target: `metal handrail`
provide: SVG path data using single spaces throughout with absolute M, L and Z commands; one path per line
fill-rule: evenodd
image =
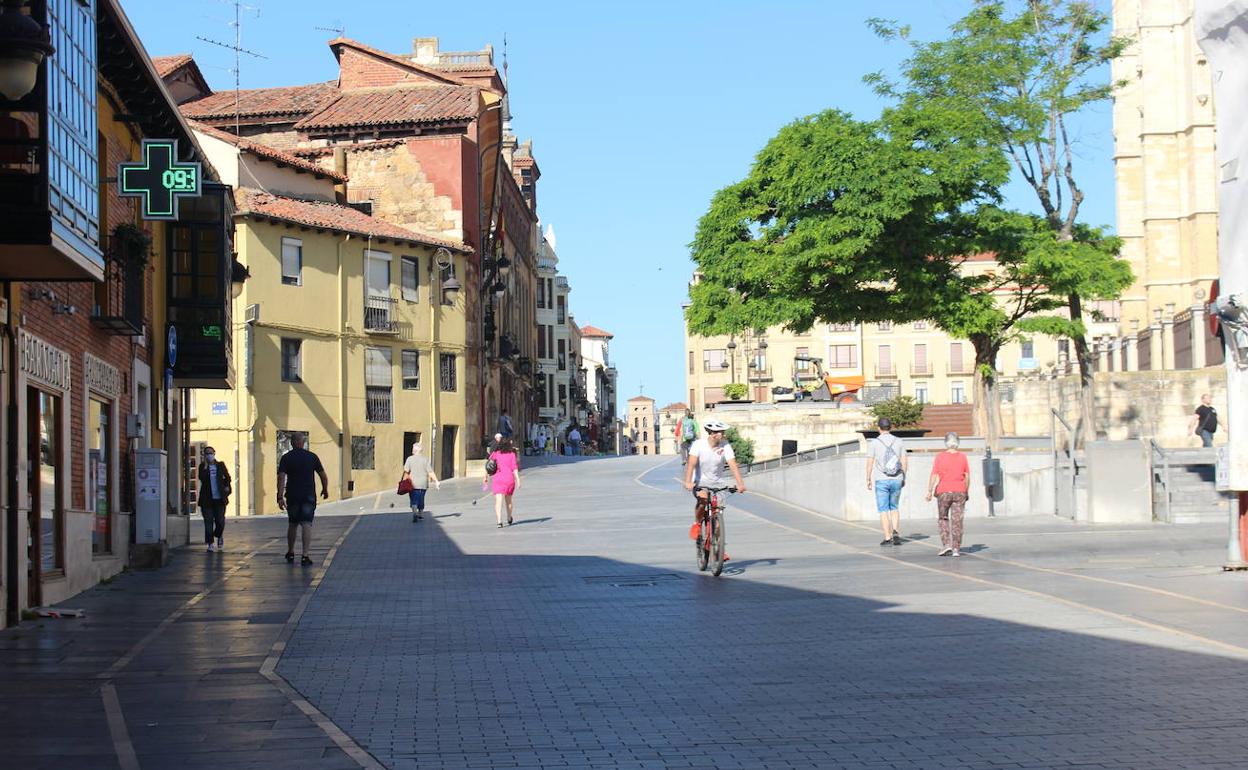
M 1167 524 L 1172 522 L 1171 503 L 1172 499 L 1170 469 L 1169 455 L 1163 448 L 1158 445 L 1155 439 L 1149 439 L 1149 443 L 1151 447 L 1152 453 L 1160 457 L 1162 461 L 1162 471 L 1161 484 L 1165 493 L 1164 504 L 1165 515 Z
M 1050 430 L 1054 488 L 1054 515 L 1060 515 L 1060 507 L 1059 503 L 1060 487 L 1059 470 L 1060 454 L 1058 449 L 1057 426 L 1059 422 L 1066 429 L 1069 439 L 1069 448 L 1068 455 L 1070 462 L 1070 511 L 1072 520 L 1077 518 L 1077 499 L 1076 488 L 1077 462 L 1074 449 L 1075 437 L 1074 429 L 1055 408 L 1051 408 L 1051 430 Z
M 815 448 L 763 461 L 755 462 L 741 468 L 742 472 L 746 474 L 756 471 L 768 470 L 815 461 L 829 457 L 836 456 L 859 450 L 859 442 L 855 440 Z

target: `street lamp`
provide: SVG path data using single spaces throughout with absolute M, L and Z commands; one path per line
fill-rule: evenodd
M 454 304 L 461 287 L 453 272 L 440 283 L 444 304 Z M 453 266 L 453 258 L 451 252 L 444 247 L 439 247 L 434 253 L 434 262 L 439 269 L 439 276 Z
M 735 351 L 737 347 L 735 340 L 730 340 L 727 344 L 727 348 L 729 352 L 729 357 L 731 372 L 731 380 L 734 384 L 736 382 L 735 369 Z
M 236 259 L 232 259 L 231 268 L 231 293 L 232 299 L 237 299 L 241 296 L 245 283 L 251 276 L 249 268 L 241 263 Z
M 17 101 L 29 94 L 34 88 L 37 82 L 39 67 L 45 58 L 54 52 L 54 47 L 49 43 L 47 30 L 22 10 L 28 0 L 4 0 L 4 9 L 0 16 L 0 93 L 8 100 Z

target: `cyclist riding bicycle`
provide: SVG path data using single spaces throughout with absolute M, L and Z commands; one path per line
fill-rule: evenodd
M 703 425 L 706 437 L 695 441 L 690 448 L 684 483 L 686 489 L 693 490 L 697 487 L 727 487 L 727 471 L 731 471 L 738 493 L 744 493 L 746 489 L 739 470 L 732 447 L 725 437 L 728 426 L 719 420 L 712 419 Z M 700 524 L 706 519 L 709 494 L 704 488 L 694 492 L 695 498 L 695 523 L 691 529 L 692 537 L 696 538 Z

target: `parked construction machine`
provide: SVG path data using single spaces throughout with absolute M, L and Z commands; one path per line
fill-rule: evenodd
M 816 401 L 834 401 L 838 403 L 853 403 L 859 400 L 858 392 L 865 386 L 865 378 L 860 375 L 833 376 L 823 369 L 821 357 L 795 356 L 793 378 L 795 385 L 795 394 L 799 400 L 805 398 Z M 807 377 L 811 377 L 809 369 L 813 367 L 813 377 L 819 383 L 813 390 L 807 391 L 802 387 L 803 368 Z M 805 367 L 799 367 L 803 363 L 808 365 Z

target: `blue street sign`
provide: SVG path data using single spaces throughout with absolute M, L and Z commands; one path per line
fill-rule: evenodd
M 168 366 L 171 368 L 176 365 L 177 355 L 177 334 L 176 327 L 171 324 L 168 328 L 167 337 L 167 352 Z

